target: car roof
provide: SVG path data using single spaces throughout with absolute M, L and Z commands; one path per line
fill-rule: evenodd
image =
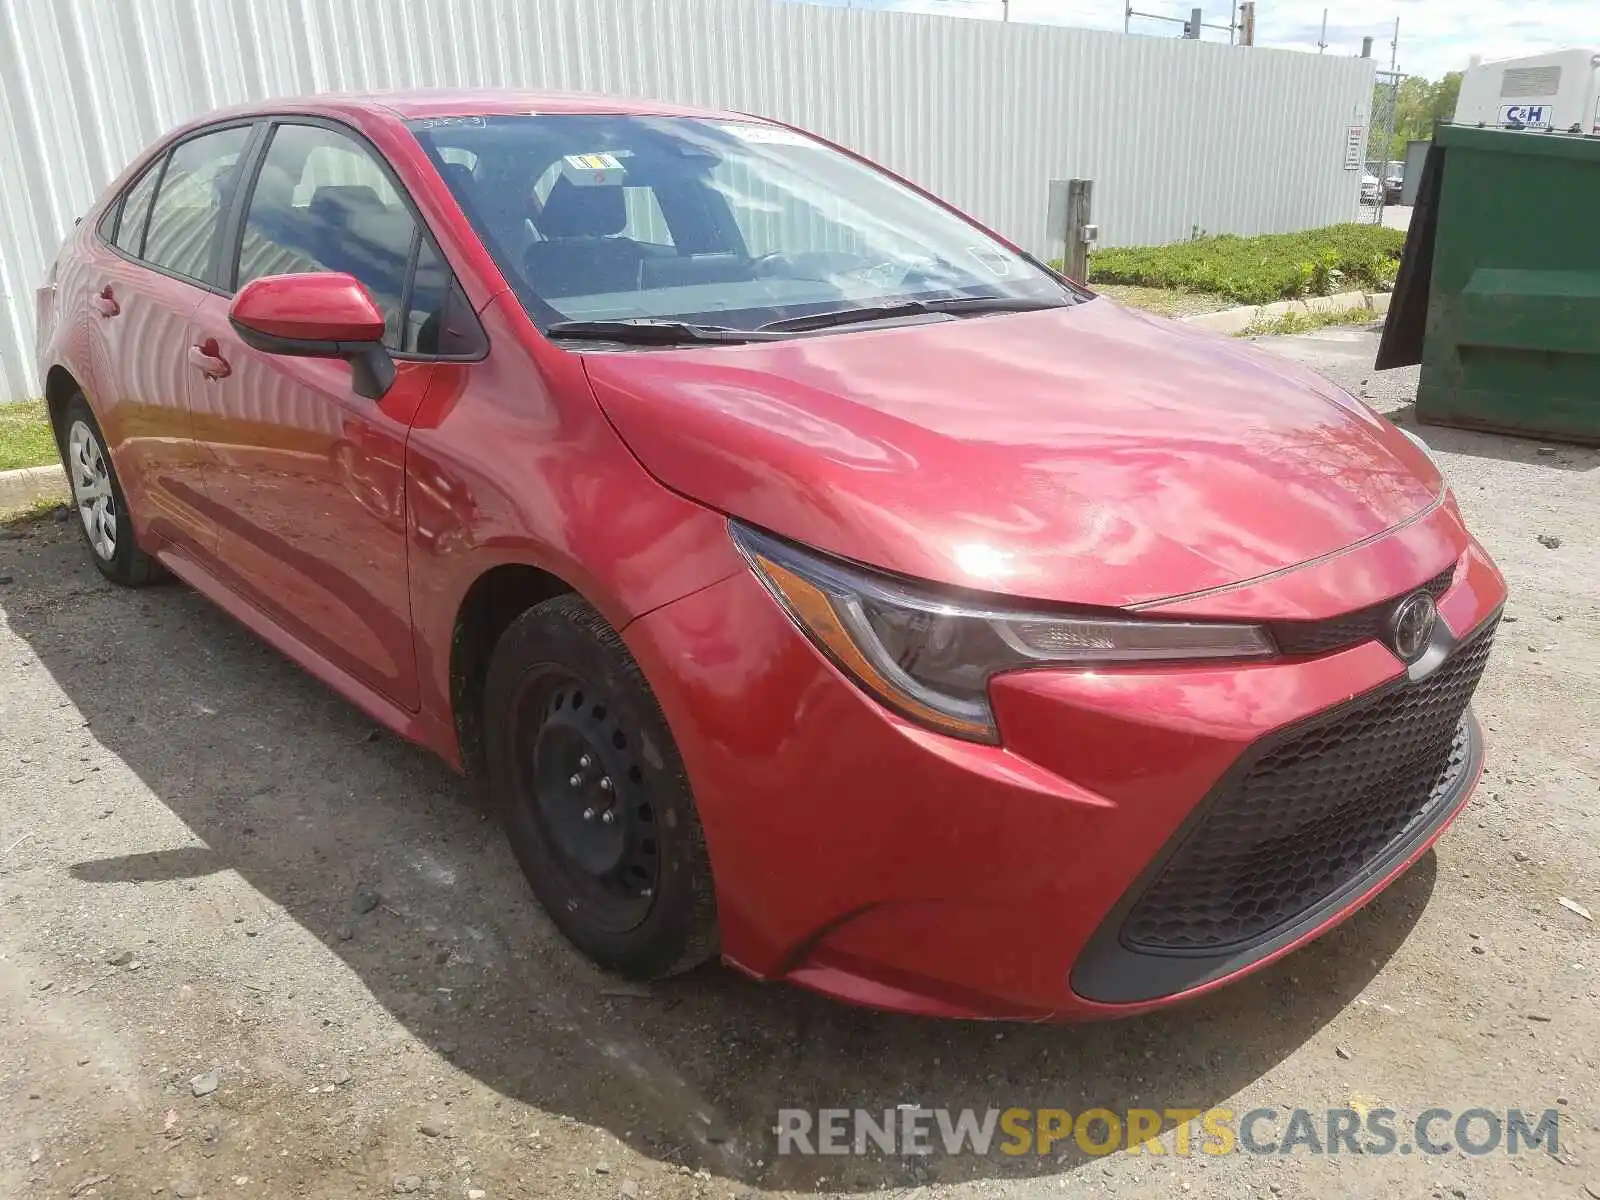
M 309 96 L 277 98 L 233 108 L 226 115 L 241 116 L 289 111 L 347 115 L 354 110 L 389 113 L 406 120 L 433 117 L 551 114 L 630 114 L 716 118 L 749 117 L 725 110 L 680 104 L 659 100 L 576 92 L 504 89 L 445 89 L 441 88 L 357 93 L 325 93 Z M 224 114 L 210 114 L 208 120 Z

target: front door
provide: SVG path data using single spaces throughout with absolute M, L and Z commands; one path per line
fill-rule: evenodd
M 207 491 L 218 532 L 217 560 L 224 580 L 296 638 L 402 707 L 416 708 L 418 694 L 408 592 L 404 452 L 410 420 L 436 368 L 426 361 L 398 361 L 396 383 L 380 402 L 353 394 L 350 367 L 343 361 L 275 356 L 252 350 L 234 333 L 227 318 L 229 298 L 218 294 L 202 299 L 189 324 L 189 393 L 197 443 L 208 458 Z M 419 230 L 390 177 L 355 138 L 324 125 L 281 123 L 273 131 L 251 195 L 243 203 L 235 288 L 266 275 L 328 270 L 349 272 L 364 284 L 386 315 L 390 350 L 402 354 L 415 342 L 412 314 L 401 310 L 405 284 Z

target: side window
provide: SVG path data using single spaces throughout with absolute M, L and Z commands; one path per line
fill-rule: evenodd
M 447 146 L 440 149 L 439 156 L 444 162 L 462 166 L 470 172 L 475 172 L 479 159 L 479 155 L 467 148 L 454 146 Z
M 145 229 L 164 156 L 150 165 L 125 193 L 121 203 L 120 217 L 117 221 L 113 245 L 136 258 L 142 253 Z
M 562 160 L 558 158 L 545 169 L 534 183 L 532 192 L 535 209 L 542 209 L 543 205 L 547 201 L 556 181 L 560 178 L 563 167 Z
M 197 136 L 174 147 L 150 212 L 142 256 L 149 263 L 187 278 L 208 282 L 220 217 L 231 202 L 241 156 L 253 131 L 246 125 Z
M 385 344 L 392 350 L 402 350 L 409 335 L 402 299 L 417 225 L 373 155 L 350 136 L 319 126 L 281 124 L 275 129 L 248 204 L 241 238 L 236 287 L 266 275 L 336 271 L 351 274 L 368 288 L 386 317 Z
M 669 247 L 673 246 L 673 239 L 654 188 L 643 186 L 624 186 L 623 190 L 627 220 L 621 235 L 636 241 Z
M 402 348 L 405 353 L 459 357 L 480 355 L 486 348 L 486 340 L 482 327 L 449 267 L 429 239 L 423 238 L 419 247 Z

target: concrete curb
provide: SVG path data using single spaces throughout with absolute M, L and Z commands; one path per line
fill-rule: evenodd
M 24 468 L 0 472 L 0 511 L 25 507 L 43 499 L 69 499 L 70 491 L 64 470 L 58 463 L 44 466 Z
M 1199 314 L 1182 318 L 1183 322 L 1224 334 L 1239 334 L 1261 319 L 1274 319 L 1293 313 L 1341 311 L 1353 309 L 1365 309 L 1377 315 L 1386 314 L 1390 306 L 1391 293 L 1369 293 L 1356 291 L 1302 300 L 1282 301 L 1264 305 L 1239 307 L 1218 312 Z

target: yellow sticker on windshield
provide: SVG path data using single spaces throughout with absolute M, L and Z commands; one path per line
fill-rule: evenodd
M 621 184 L 625 175 L 625 170 L 620 160 L 610 153 L 570 154 L 563 158 L 563 176 L 575 186 L 589 187 L 598 186 L 616 186 Z

